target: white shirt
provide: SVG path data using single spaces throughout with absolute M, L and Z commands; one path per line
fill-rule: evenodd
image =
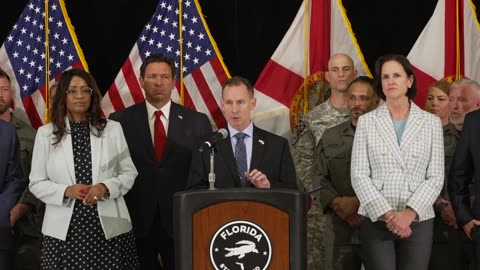
M 147 101 L 146 102 L 146 110 L 147 108 L 148 121 L 151 135 L 152 143 L 154 143 L 154 125 L 156 117 L 155 112 L 159 110 L 154 107 L 154 106 Z M 171 100 L 169 100 L 160 110 L 162 111 L 162 115 L 160 118 L 163 124 L 165 131 L 166 136 L 167 136 L 169 120 L 169 116 L 171 105 Z

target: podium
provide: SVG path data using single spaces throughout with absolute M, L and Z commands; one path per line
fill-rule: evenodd
M 174 195 L 174 217 L 176 269 L 181 270 L 200 270 L 207 269 L 228 270 L 301 269 L 306 269 L 306 229 L 307 197 L 306 193 L 294 190 L 280 189 L 232 188 L 228 189 L 204 190 L 197 190 L 178 192 Z

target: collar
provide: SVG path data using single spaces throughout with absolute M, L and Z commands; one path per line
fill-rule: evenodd
M 234 128 L 229 124 L 228 125 L 228 129 L 230 136 L 230 138 L 234 137 L 236 134 L 241 132 L 245 133 L 248 137 L 252 138 L 253 136 L 253 124 L 251 121 L 250 123 L 243 131 L 239 131 Z
M 349 109 L 347 108 L 336 108 L 333 104 L 330 98 L 328 98 L 326 102 L 326 104 L 332 111 L 336 111 L 337 112 L 341 115 L 350 115 L 351 113 Z
M 155 112 L 159 110 L 147 101 L 146 102 L 145 101 L 146 105 L 147 112 L 149 119 L 155 119 Z M 161 110 L 164 117 L 165 117 L 168 121 L 170 112 L 171 104 L 171 100 L 169 100 L 160 110 Z
M 451 122 L 450 121 L 447 125 L 443 126 L 443 131 L 445 135 L 452 135 L 458 138 L 459 136 L 459 132 Z

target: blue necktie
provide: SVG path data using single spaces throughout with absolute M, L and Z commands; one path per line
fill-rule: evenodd
M 237 140 L 235 147 L 235 154 L 234 152 L 237 167 L 239 175 L 240 181 L 242 187 L 246 187 L 249 185 L 249 181 L 246 178 L 245 173 L 248 169 L 247 162 L 246 148 L 244 140 L 246 134 L 241 132 L 234 135 Z

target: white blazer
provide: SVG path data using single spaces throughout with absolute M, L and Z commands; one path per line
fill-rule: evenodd
M 65 190 L 68 186 L 76 184 L 73 156 L 72 137 L 68 132 L 57 146 L 52 145 L 54 137 L 52 123 L 39 128 L 36 137 L 33 153 L 29 188 L 34 195 L 46 204 L 46 209 L 42 229 L 43 234 L 62 240 L 66 239 L 67 234 L 74 207 L 74 200 L 64 197 Z M 98 212 L 106 240 L 130 231 L 132 227 L 131 220 L 123 197 L 131 188 L 138 173 L 131 159 L 129 150 L 120 124 L 114 121 L 107 120 L 107 124 L 100 138 L 90 133 L 92 160 L 92 184 L 103 183 L 108 187 L 110 196 L 98 202 Z M 71 129 L 67 120 L 67 130 Z
M 360 202 L 359 214 L 369 217 L 373 221 L 381 220 L 383 214 L 390 210 L 399 211 L 404 210 L 407 206 L 415 210 L 418 216 L 418 222 L 434 217 L 433 205 L 442 188 L 444 179 L 444 164 L 443 133 L 440 118 L 422 110 L 412 102 L 409 116 L 399 146 L 390 114 L 385 104 L 359 118 L 353 144 L 351 166 L 351 177 L 352 185 Z

